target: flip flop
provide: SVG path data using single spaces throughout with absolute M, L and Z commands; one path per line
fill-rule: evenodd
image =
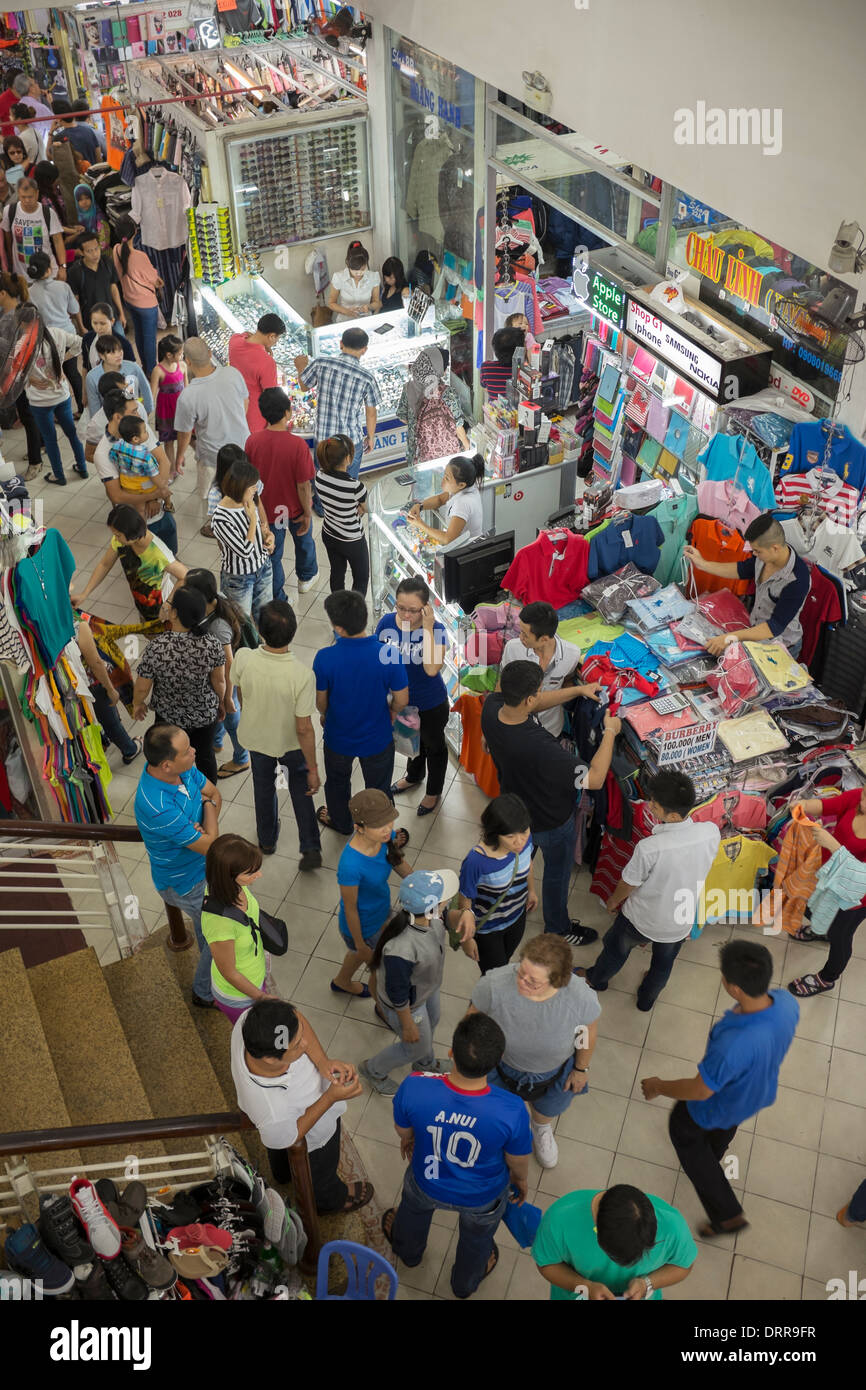
M 410 841 L 410 835 L 405 829 L 399 828 L 394 835 L 394 843 L 398 849 L 402 850 L 407 846 Z
M 353 1185 L 360 1189 L 355 1197 L 349 1197 L 345 1205 L 341 1210 L 341 1214 L 347 1214 L 357 1210 L 369 1203 L 374 1195 L 374 1189 L 372 1184 L 368 1182 L 363 1182 Z
M 804 925 L 792 934 L 792 939 L 803 942 L 817 941 L 821 939 L 810 927 Z
M 382 1233 L 390 1245 L 393 1227 L 393 1223 L 396 1215 L 396 1210 L 393 1206 L 383 1212 L 380 1223 Z
M 232 760 L 221 766 L 218 771 L 218 779 L 225 779 L 241 773 L 249 771 L 251 764 L 239 765 Z
M 479 1284 L 492 1274 L 497 1266 L 499 1261 L 499 1250 L 495 1242 L 493 1242 L 492 1258 L 493 1260 L 492 1264 L 489 1264 L 481 1278 Z M 470 1297 L 471 1295 L 455 1295 L 455 1297 L 464 1298 Z
M 321 825 L 338 833 L 349 836 L 352 831 L 344 832 L 338 829 L 333 823 L 325 806 L 317 808 L 316 816 L 317 820 Z

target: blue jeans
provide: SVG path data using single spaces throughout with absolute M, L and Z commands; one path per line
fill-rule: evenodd
M 178 537 L 176 523 L 174 517 L 171 513 L 164 512 L 162 516 L 156 520 L 147 522 L 148 527 L 152 533 L 164 542 L 176 557 L 178 552 Z
M 202 907 L 207 883 L 203 880 L 185 893 L 181 894 L 170 888 L 157 890 L 164 903 L 178 907 L 190 917 L 200 954 L 194 975 L 192 987 L 194 993 L 201 999 L 209 1000 L 213 998 L 211 986 L 211 950 L 203 935 L 201 920 Z
M 360 474 L 361 464 L 364 453 L 363 440 L 356 444 L 355 451 L 352 461 L 348 466 L 347 470 L 347 474 L 354 479 L 358 478 Z M 371 440 L 371 450 L 374 442 Z
M 248 753 L 240 741 L 237 734 L 241 712 L 238 706 L 238 695 L 237 688 L 233 688 L 233 696 L 236 710 L 231 714 L 226 714 L 224 719 L 217 722 L 215 729 L 214 746 L 217 751 L 222 747 L 225 734 L 228 733 L 233 748 L 233 760 L 239 765 L 248 765 Z
M 341 833 L 348 835 L 352 833 L 353 825 L 348 803 L 352 794 L 351 779 L 355 756 L 339 753 L 329 748 L 326 741 L 323 746 L 324 753 L 325 783 L 324 787 L 326 808 L 333 827 Z M 393 777 L 395 749 L 393 741 L 382 751 L 373 755 L 359 756 L 364 777 L 365 787 L 379 789 L 389 796 Z
M 544 865 L 542 885 L 542 906 L 545 932 L 563 935 L 570 934 L 571 925 L 567 906 L 571 871 L 573 867 L 576 833 L 575 818 L 573 813 L 567 822 L 550 830 L 533 830 L 533 841 L 544 857 Z
M 391 1242 L 394 1253 L 410 1267 L 416 1266 L 421 1262 L 426 1246 L 433 1213 L 436 1209 L 459 1212 L 459 1235 L 454 1264 L 451 1273 L 451 1288 L 456 1298 L 467 1298 L 476 1290 L 484 1275 L 493 1247 L 493 1238 L 504 1213 L 509 1193 L 508 1184 L 493 1203 L 480 1207 L 459 1206 L 433 1199 L 418 1185 L 411 1167 L 405 1173 L 401 1198 L 393 1223 Z
M 86 477 L 86 463 L 82 445 L 75 431 L 71 398 L 67 396 L 66 400 L 54 406 L 42 406 L 31 403 L 31 410 L 39 430 L 54 476 L 65 481 L 65 477 L 58 444 L 56 424 L 58 424 L 72 447 L 76 466 Z
M 293 539 L 295 558 L 295 567 L 298 580 L 304 582 L 311 580 L 318 574 L 318 565 L 315 541 L 311 525 L 303 535 L 298 534 L 299 521 L 290 520 L 287 525 Z M 272 529 L 275 543 L 271 558 L 273 577 L 273 598 L 285 600 L 283 555 L 287 527 L 276 523 Z
M 156 364 L 158 311 L 156 306 L 144 308 L 126 304 L 133 324 L 135 340 L 142 362 L 143 369 L 149 380 Z
M 637 992 L 637 1003 L 646 1011 L 652 1006 L 668 980 L 674 963 L 685 940 L 670 942 L 649 941 L 620 911 L 604 936 L 602 953 L 586 973 L 587 982 L 597 991 L 606 988 L 609 980 L 615 976 L 625 963 L 634 946 L 652 945 L 652 956 L 651 965 Z
M 104 689 L 100 686 L 92 689 L 93 704 L 97 719 L 102 728 L 104 739 L 118 747 L 124 759 L 130 761 L 135 758 L 139 750 L 132 738 L 124 728 L 116 707 L 110 703 Z
M 488 1074 L 488 1084 L 507 1090 L 512 1089 L 504 1083 L 502 1074 L 517 1085 L 512 1093 L 527 1101 L 536 1112 L 548 1119 L 552 1119 L 566 1111 L 576 1095 L 586 1095 L 589 1090 L 588 1083 L 580 1093 L 565 1089 L 565 1083 L 572 1072 L 573 1054 L 557 1068 L 540 1073 L 528 1073 L 514 1068 L 501 1061 L 498 1068 Z M 544 1094 L 530 1101 L 525 1093 L 534 1086 L 549 1080 L 553 1082 Z
M 441 1016 L 440 998 L 438 989 L 418 1006 L 412 1006 L 411 1013 L 419 1033 L 419 1040 L 415 1043 L 405 1043 L 402 1039 L 402 1028 L 398 1014 L 379 1000 L 379 1006 L 391 1029 L 398 1039 L 367 1060 L 368 1070 L 377 1078 L 383 1080 L 394 1069 L 408 1062 L 413 1065 L 413 1070 L 428 1070 L 434 1065 L 433 1034 Z
M 307 792 L 307 765 L 302 750 L 295 749 L 277 758 L 253 750 L 250 754 L 251 759 L 257 834 L 259 844 L 266 847 L 276 846 L 279 834 L 278 802 L 276 785 L 278 765 L 284 766 L 287 773 L 288 787 L 298 828 L 300 852 L 304 853 L 321 850 L 319 827 L 312 798 Z
M 273 599 L 272 569 L 270 557 L 266 556 L 264 563 L 258 571 L 248 575 L 234 576 L 221 571 L 220 587 L 223 594 L 234 601 L 246 615 L 250 615 L 257 623 L 259 610 Z

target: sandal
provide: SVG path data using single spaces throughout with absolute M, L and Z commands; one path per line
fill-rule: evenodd
M 241 765 L 237 764 L 233 759 L 219 768 L 218 773 L 218 779 L 228 778 L 241 773 L 248 771 L 250 767 L 249 763 Z
M 321 825 L 338 833 L 346 835 L 351 835 L 351 831 L 344 832 L 339 830 L 333 823 L 326 808 L 323 806 L 317 809 L 316 816 L 317 820 Z
M 815 997 L 834 988 L 835 982 L 826 983 L 821 980 L 820 975 L 808 974 L 790 981 L 787 987 L 790 992 L 799 998 Z
M 796 931 L 791 934 L 793 940 L 804 942 L 816 941 L 822 939 L 807 925 L 803 925 Z
M 745 1218 L 737 1225 L 726 1228 L 722 1226 L 718 1226 L 712 1223 L 705 1223 L 697 1228 L 698 1237 L 704 1240 L 711 1240 L 717 1237 L 737 1233 L 748 1228 L 750 1224 Z
M 48 483 L 60 486 L 66 486 L 67 482 L 66 478 L 58 478 L 52 473 L 45 474 L 43 480 Z
M 497 1266 L 499 1261 L 499 1250 L 494 1240 L 493 1245 L 492 1254 L 488 1263 L 487 1267 L 479 1280 L 479 1284 L 492 1274 Z M 455 1298 L 467 1298 L 471 1296 L 470 1294 L 462 1295 L 455 1294 Z
M 394 836 L 394 843 L 397 848 L 401 850 L 407 846 L 410 840 L 409 832 L 402 828 L 395 831 Z
M 369 1203 L 374 1195 L 374 1186 L 368 1182 L 358 1182 L 350 1185 L 349 1190 L 350 1194 L 354 1191 L 354 1196 L 350 1195 L 341 1210 L 342 1214 L 347 1214 L 357 1210 Z
M 392 1235 L 393 1225 L 396 1214 L 396 1209 L 392 1207 L 385 1210 L 382 1215 L 380 1223 L 381 1229 L 384 1236 L 388 1243 L 392 1243 Z

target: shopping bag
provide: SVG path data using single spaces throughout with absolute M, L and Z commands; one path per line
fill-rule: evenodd
M 420 716 L 417 707 L 406 705 L 398 714 L 393 726 L 394 742 L 396 750 L 408 757 L 416 757 L 420 750 Z
M 540 1225 L 543 1214 L 541 1208 L 533 1204 L 526 1202 L 519 1204 L 507 1201 L 503 1220 L 510 1233 L 520 1246 L 526 1248 L 531 1246 Z

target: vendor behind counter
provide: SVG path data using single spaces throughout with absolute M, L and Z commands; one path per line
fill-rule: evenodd
M 753 556 L 734 564 L 706 560 L 694 546 L 688 545 L 684 548 L 685 558 L 696 568 L 722 578 L 754 580 L 756 590 L 751 612 L 752 627 L 714 637 L 707 645 L 708 653 L 718 657 L 727 645 L 739 640 L 761 641 L 781 640 L 794 658 L 799 656 L 803 637 L 800 614 L 810 591 L 809 569 L 805 561 L 788 546 L 782 526 L 770 511 L 756 517 L 744 532 L 744 539 L 752 546 Z

